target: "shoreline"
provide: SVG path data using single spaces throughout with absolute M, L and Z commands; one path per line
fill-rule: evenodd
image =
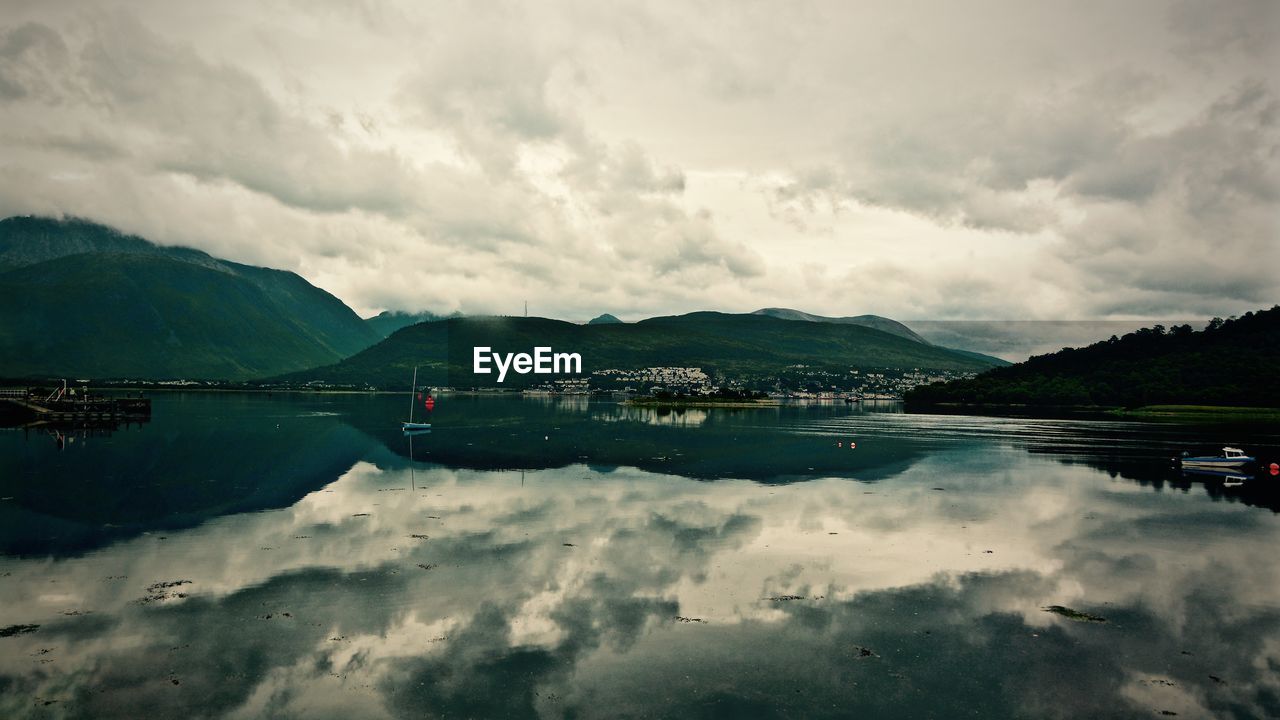
M 1099 405 L 1082 406 L 993 403 L 940 403 L 916 406 L 907 402 L 904 409 L 909 413 L 946 415 L 953 414 L 979 415 L 996 417 L 1061 418 L 1181 422 L 1190 421 L 1213 422 L 1280 422 L 1280 408 L 1275 407 L 1160 404 L 1129 408 Z M 146 392 L 181 393 L 220 393 L 312 395 L 402 395 L 406 390 L 315 388 L 292 387 L 288 388 L 132 385 L 91 385 L 87 386 L 96 391 L 110 394 Z M 702 399 L 671 399 L 633 398 L 622 400 L 615 398 L 620 404 L 638 407 L 681 409 L 731 408 L 742 409 L 778 407 L 792 401 L 833 401 L 837 398 L 770 398 L 717 401 Z M 434 389 L 435 395 L 511 397 L 526 397 L 520 390 Z M 544 397 L 563 397 L 556 394 L 549 394 Z
M 1280 408 L 1247 406 L 1228 406 L 1161 404 L 1127 408 L 1119 406 L 1101 406 L 1041 405 L 989 403 L 942 403 L 914 406 L 907 402 L 905 410 L 910 413 L 927 414 L 967 414 L 1003 417 L 1104 419 L 1116 420 L 1233 422 L 1256 421 L 1280 422 Z

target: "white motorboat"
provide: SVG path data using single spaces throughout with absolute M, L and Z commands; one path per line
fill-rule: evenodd
M 1193 457 L 1185 455 L 1179 459 L 1183 468 L 1218 469 L 1236 468 L 1255 462 L 1255 458 L 1245 454 L 1242 449 L 1224 446 L 1222 456 L 1201 456 Z

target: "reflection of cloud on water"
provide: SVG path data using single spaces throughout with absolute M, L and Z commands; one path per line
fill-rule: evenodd
M 1243 714 L 1265 715 L 1280 686 L 1266 668 L 1278 659 L 1277 569 L 1268 552 L 1278 533 L 1269 515 L 1181 496 L 1158 496 L 1091 471 L 994 449 L 987 454 L 938 453 L 877 486 L 828 479 L 778 487 L 739 481 L 698 482 L 622 468 L 603 476 L 580 465 L 522 474 L 439 469 L 417 472 L 414 491 L 407 474 L 360 463 L 338 481 L 283 510 L 218 518 L 192 530 L 134 538 L 77 559 L 0 561 L 0 624 L 41 624 L 38 632 L 0 639 L 0 715 L 21 718 L 34 698 L 52 699 L 69 715 L 128 716 L 145 705 L 160 715 L 306 716 L 687 715 L 715 710 L 741 714 L 965 714 L 1065 717 L 1167 709 L 1185 715 L 1222 714 L 1234 702 Z M 1077 623 L 1040 610 L 1057 603 L 1105 615 L 1107 624 Z M 187 596 L 140 603 L 151 584 L 181 580 Z

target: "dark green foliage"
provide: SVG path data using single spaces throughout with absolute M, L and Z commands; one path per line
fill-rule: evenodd
M 378 336 L 341 301 L 293 273 L 227 262 L 191 249 L 161 247 L 86 221 L 11 217 L 0 224 L 0 376 L 40 375 L 90 377 L 246 379 L 333 362 L 371 345 Z
M 1159 325 L 1081 348 L 1068 348 L 1052 354 L 1032 357 L 1024 363 L 991 370 L 973 379 L 921 387 L 907 393 L 907 403 L 919 406 L 944 404 L 1001 404 L 1134 407 L 1162 404 L 1225 405 L 1280 407 L 1280 384 L 1275 377 L 1280 367 L 1280 305 L 1231 320 L 1214 319 L 1202 332 L 1183 325 L 1167 329 Z
M 558 352 L 576 352 L 582 355 L 584 374 L 603 369 L 632 369 L 661 366 L 698 367 L 730 377 L 781 373 L 787 366 L 798 364 L 837 369 L 886 367 L 961 370 L 982 370 L 993 364 L 984 360 L 858 325 L 814 322 L 796 322 L 763 316 L 700 312 L 621 324 L 580 325 L 542 318 L 470 317 L 423 323 L 404 328 L 382 342 L 338 364 L 286 376 L 289 382 L 321 381 L 329 384 L 394 388 L 406 385 L 414 366 L 422 366 L 419 377 L 422 383 L 460 387 L 497 386 L 496 375 L 472 375 L 472 347 L 487 346 L 498 352 L 531 352 L 535 346 L 549 346 Z M 547 381 L 548 376 L 509 374 L 501 387 L 516 388 Z

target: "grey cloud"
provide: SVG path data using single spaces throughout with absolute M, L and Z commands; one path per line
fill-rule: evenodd
M 552 91 L 558 72 L 570 62 L 554 48 L 540 46 L 539 41 L 520 28 L 531 21 L 520 5 L 498 5 L 454 16 L 447 26 L 434 26 L 417 62 L 418 68 L 407 77 L 400 90 L 401 98 L 419 112 L 417 119 L 425 128 L 443 130 L 456 138 L 467 154 L 491 174 L 509 173 L 515 165 L 520 143 L 561 141 L 576 149 L 588 141 L 575 115 L 558 105 Z
M 233 67 L 208 63 L 191 50 L 176 46 L 127 16 L 111 15 L 99 19 L 74 61 L 73 72 L 86 98 L 81 132 L 95 125 L 108 127 L 116 144 L 115 155 L 127 156 L 145 170 L 188 174 L 208 182 L 230 181 L 299 208 L 330 212 L 359 208 L 395 214 L 411 203 L 406 193 L 409 182 L 401 161 L 390 152 L 341 151 L 321 129 L 284 112 L 253 77 Z M 65 106 L 79 102 L 79 98 L 68 94 L 46 102 Z M 63 149 L 75 151 L 78 147 L 63 143 Z
M 1079 302 L 1085 313 L 1198 313 L 1224 303 L 1265 304 L 1280 289 L 1280 283 L 1249 260 L 1276 258 L 1276 204 L 1280 189 L 1275 159 L 1280 153 L 1276 100 L 1268 86 L 1255 80 L 1224 91 L 1205 111 L 1167 132 L 1151 133 L 1115 117 L 1129 109 L 1124 83 L 1116 84 L 1111 97 L 1080 98 L 1020 117 L 1016 107 L 1003 118 L 957 122 L 951 133 L 929 123 L 913 131 L 893 130 L 873 141 L 876 149 L 840 167 L 826 165 L 805 169 L 771 193 L 776 213 L 784 214 L 798 207 L 811 213 L 819 202 L 836 208 L 848 200 L 908 210 L 942 222 L 1026 234 L 1050 230 L 1064 238 L 1050 253 L 1067 262 L 1065 270 L 1085 277 L 1059 277 L 1057 283 L 1076 283 L 1093 291 Z M 1135 298 L 1129 289 L 1151 291 L 1145 298 Z
M 1280 154 L 1280 136 L 1276 124 L 1276 100 L 1265 86 L 1251 82 L 1224 95 L 1197 119 L 1163 137 L 1149 139 L 1148 153 L 1160 161 L 1151 192 L 1137 197 L 1104 198 L 1101 205 L 1092 205 L 1092 195 L 1083 202 L 1090 210 L 1087 220 L 1065 231 L 1069 242 L 1057 251 L 1076 268 L 1091 275 L 1094 282 L 1110 286 L 1092 301 L 1097 309 L 1136 312 L 1162 306 L 1197 314 L 1213 305 L 1213 300 L 1262 305 L 1273 299 L 1280 284 L 1264 268 L 1280 255 L 1275 239 L 1280 228 L 1274 208 L 1280 193 L 1280 174 L 1273 159 Z M 1119 300 L 1135 290 L 1148 293 L 1147 297 Z M 1096 189 L 1096 175 L 1083 179 L 1086 189 Z
M 74 134 L 47 133 L 31 136 L 26 140 L 20 140 L 30 147 L 38 147 L 65 153 L 91 161 L 112 161 L 127 158 L 127 152 L 111 139 L 98 132 L 83 129 Z
M 60 83 L 58 72 L 64 68 L 68 59 L 68 51 L 59 34 L 46 25 L 30 22 L 19 26 L 6 29 L 0 34 L 0 101 L 20 99 L 32 95 L 43 95 Z
M 1053 212 L 1030 216 L 1018 208 L 1022 195 L 1034 181 L 1062 182 L 1070 178 L 1084 162 L 1112 157 L 1131 132 L 1117 117 L 1131 107 L 1126 86 L 1093 82 L 1055 96 L 1029 101 L 1012 94 L 997 101 L 980 96 L 944 107 L 926 109 L 922 118 L 905 124 L 895 117 L 885 126 L 861 132 L 841 167 L 845 192 L 863 202 L 901 208 L 944 221 L 1021 232 L 1034 232 L 1054 220 Z
M 1142 139 L 1123 144 L 1112 157 L 1091 161 L 1079 169 L 1067 182 L 1068 189 L 1081 195 L 1099 198 L 1108 198 L 1131 202 L 1140 202 L 1155 192 L 1161 179 L 1167 172 L 1168 159 L 1161 153 L 1160 142 L 1150 139 Z
M 656 168 L 651 159 L 645 155 L 642 149 L 634 144 L 628 144 L 606 160 L 609 164 L 610 186 L 620 192 L 681 193 L 685 188 L 685 177 L 678 168 Z
M 720 269 L 735 277 L 744 278 L 760 276 L 766 273 L 766 265 L 757 253 L 745 245 L 720 239 L 704 219 L 682 220 L 661 229 L 632 252 L 647 257 L 659 275 L 698 273 L 711 269 Z
M 582 244 L 558 203 L 512 167 L 520 149 L 530 144 L 554 143 L 568 152 L 572 162 L 562 177 L 593 206 L 604 208 L 634 192 L 677 196 L 685 183 L 680 170 L 656 165 L 636 143 L 623 143 L 616 149 L 587 136 L 576 117 L 556 106 L 549 92 L 558 66 L 546 54 L 498 23 L 479 23 L 483 49 L 479 57 L 470 37 L 461 37 L 425 63 L 407 87 L 416 91 L 433 129 L 458 139 L 467 161 L 476 161 L 479 171 L 437 162 L 410 162 L 396 150 L 367 148 L 339 137 L 349 126 L 328 110 L 313 122 L 285 107 L 256 77 L 233 64 L 214 62 L 122 14 L 97 15 L 68 62 L 77 88 L 39 102 L 72 106 L 65 131 L 29 126 L 20 136 L 27 149 L 43 148 L 91 165 L 109 163 L 114 172 L 130 174 L 129 185 L 153 184 L 172 174 L 192 177 L 212 194 L 240 186 L 307 215 L 345 215 L 350 226 L 358 215 L 381 216 L 401 225 L 449 255 L 436 269 L 446 273 L 450 264 L 473 271 L 496 255 L 512 275 L 537 279 L 538 263 L 514 260 L 504 251 L 511 243 L 539 248 L 549 260 L 569 253 L 588 262 L 589 258 L 573 248 Z M 387 243 L 379 239 L 344 250 L 333 228 L 317 224 L 304 250 L 308 259 L 358 267 L 386 254 L 371 249 Z M 655 200 L 628 205 L 628 217 L 642 225 L 680 223 L 682 212 L 668 200 Z M 26 52 L 36 41 L 66 45 L 53 29 L 25 30 L 10 31 L 8 46 Z M 404 305 L 405 292 L 384 287 L 364 291 L 379 304 Z M 80 204 L 59 200 L 61 210 L 92 216 L 96 214 L 82 196 Z M 28 185 L 24 195 L 60 193 L 53 184 Z M 376 128 L 371 115 L 356 113 L 366 135 Z M 37 202 L 15 203 L 21 211 L 47 211 Z M 731 257 L 724 265 L 742 271 L 750 262 Z M 703 227 L 703 239 L 714 238 L 714 229 Z M 133 219 L 126 228 L 146 231 Z M 550 290 L 550 274 L 540 276 Z M 440 38 L 453 32 L 441 27 Z
M 74 213 L 239 260 L 293 268 L 364 312 L 395 308 L 489 312 L 517 307 L 524 298 L 566 317 L 590 317 L 603 306 L 633 314 L 796 304 L 823 314 L 1080 317 L 1107 311 L 1176 316 L 1194 308 L 1228 313 L 1277 295 L 1277 284 L 1260 272 L 1276 238 L 1276 81 L 1261 70 L 1277 60 L 1274 2 L 1059 6 L 996 1 L 964 9 L 944 3 L 885 8 L 818 2 L 789 7 L 718 2 L 605 9 L 569 0 L 534 10 L 518 3 L 496 4 L 219 6 L 18 4 L 0 31 L 0 207 L 12 212 Z M 1001 254 L 1010 239 L 1037 249 L 1012 262 Z M 939 288 L 964 289 L 961 275 L 980 285 L 978 297 L 956 297 Z M 914 252 L 882 241 L 892 223 Z M 948 248 L 973 247 L 963 269 Z M 906 275 L 867 274 L 893 267 Z
M 1238 50 L 1252 56 L 1263 56 L 1276 53 L 1274 31 L 1280 21 L 1280 12 L 1275 3 L 1264 0 L 1237 0 L 1225 3 L 1205 3 L 1192 0 L 1178 0 L 1171 5 L 1166 24 L 1180 38 L 1176 46 L 1178 51 L 1198 60 L 1208 60 L 1218 57 L 1226 50 Z

